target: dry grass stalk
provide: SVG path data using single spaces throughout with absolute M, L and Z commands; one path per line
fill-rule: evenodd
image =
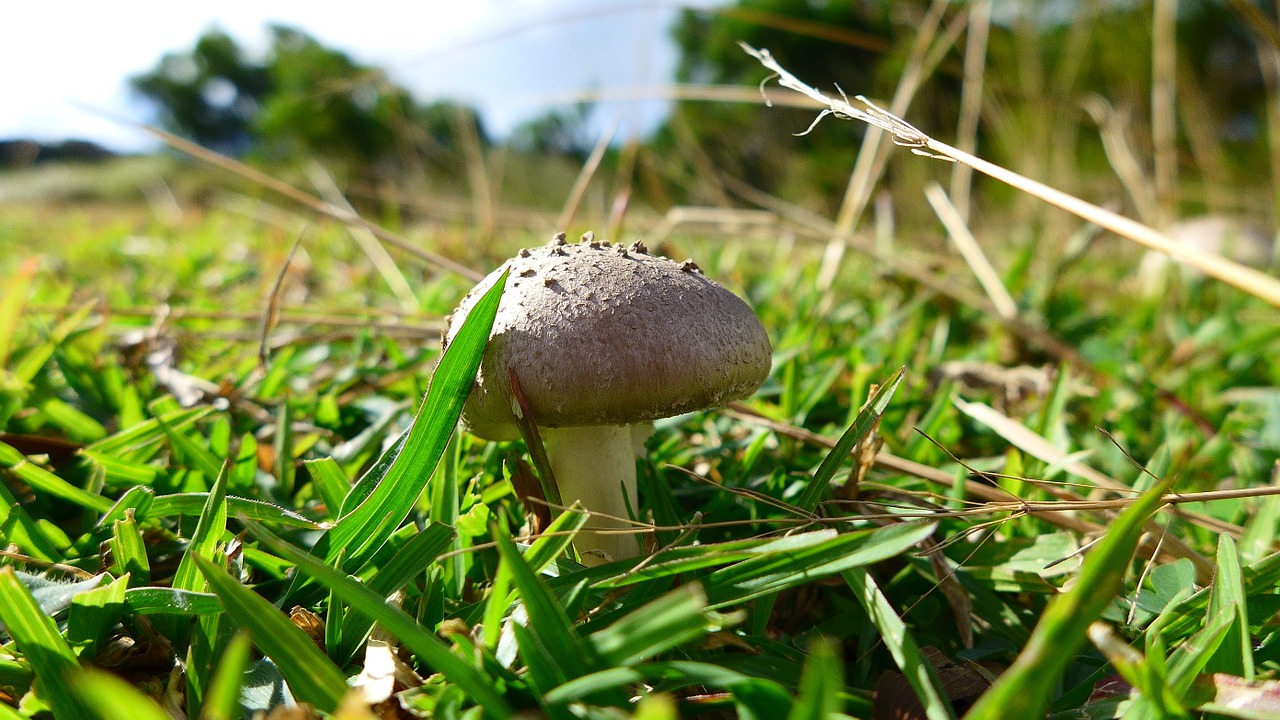
M 125 124 L 142 129 L 171 147 L 212 165 L 219 167 L 263 187 L 289 198 L 315 212 L 352 226 L 361 227 L 371 232 L 380 239 L 431 264 L 477 283 L 484 275 L 444 256 L 419 248 L 404 238 L 353 213 L 347 212 L 260 171 L 180 137 L 154 127 L 121 120 Z
M 609 146 L 620 124 L 618 117 L 600 137 L 589 156 L 584 163 L 577 177 L 560 214 L 556 221 L 555 231 L 566 231 L 577 212 L 581 204 L 591 180 L 600 165 Z
M 1017 304 L 1004 286 L 1000 277 L 973 236 L 957 208 L 947 196 L 941 186 L 934 182 L 928 185 L 925 191 L 926 197 L 947 230 L 948 234 L 973 272 L 980 284 L 991 300 L 999 316 L 1005 319 L 1015 318 L 1018 313 Z
M 404 311 L 414 313 L 421 309 L 411 286 L 398 266 L 373 233 L 363 227 L 347 225 L 348 231 L 390 288 Z M 312 162 L 308 168 L 308 177 L 323 199 L 338 210 L 355 215 L 356 211 L 347 200 L 329 173 L 317 162 Z
M 843 259 L 846 241 L 856 226 L 870 199 L 875 182 L 883 173 L 888 156 L 883 133 L 873 129 L 865 135 L 836 220 L 836 229 L 818 272 L 817 287 L 825 293 L 831 289 Z M 935 0 L 920 23 L 902 76 L 891 100 L 891 106 L 899 114 L 905 114 L 925 78 L 929 76 L 955 42 L 962 27 L 963 15 L 959 15 L 939 39 L 938 32 L 948 3 L 944 0 Z
M 865 108 L 856 108 L 846 100 L 831 98 L 801 81 L 778 64 L 766 50 L 758 50 L 743 43 L 742 48 L 775 73 L 782 86 L 801 92 L 826 106 L 815 120 L 814 125 L 828 115 L 865 122 L 890 133 L 895 144 L 906 147 L 916 154 L 965 164 L 982 173 L 1151 249 L 1167 254 L 1172 258 L 1280 308 L 1280 280 L 1217 255 L 1181 245 L 1150 227 L 1031 179 L 932 138 L 900 118 L 877 107 L 864 97 L 856 96 Z
M 1177 0 L 1155 0 L 1152 19 L 1153 33 L 1151 111 L 1153 154 L 1153 177 L 1158 213 L 1155 225 L 1163 229 L 1176 218 L 1177 191 L 1176 102 L 1176 28 Z
M 978 0 L 969 7 L 968 34 L 966 42 L 960 106 L 960 115 L 957 127 L 957 147 L 968 152 L 976 152 L 977 134 L 981 110 L 991 10 L 991 0 Z M 968 224 L 970 210 L 972 175 L 972 168 L 958 163 L 952 169 L 950 193 L 959 217 L 963 223 Z

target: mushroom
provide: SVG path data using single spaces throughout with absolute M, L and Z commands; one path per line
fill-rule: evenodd
M 577 501 L 595 515 L 590 527 L 614 532 L 582 533 L 575 543 L 583 560 L 593 563 L 638 555 L 636 537 L 627 532 L 628 508 L 637 508 L 635 462 L 656 419 L 707 408 L 751 395 L 769 374 L 772 350 L 766 333 L 748 303 L 709 279 L 690 261 L 681 263 L 649 254 L 643 243 L 610 246 L 586 235 L 582 243 L 566 244 L 562 233 L 549 246 L 524 250 L 480 282 L 462 301 L 451 318 L 443 342 L 449 343 L 472 307 L 508 266 L 511 270 L 475 384 L 462 413 L 463 423 L 474 435 L 491 440 L 512 440 L 520 436 L 509 376 L 515 375 L 543 442 L 562 499 L 567 505 Z

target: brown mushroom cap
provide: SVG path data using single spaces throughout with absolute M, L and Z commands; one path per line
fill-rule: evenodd
M 771 342 L 753 311 L 742 299 L 705 277 L 695 265 L 650 255 L 640 243 L 627 248 L 594 242 L 563 244 L 562 235 L 557 244 L 522 252 L 479 283 L 452 315 L 444 343 L 451 341 L 470 309 L 508 266 L 511 270 L 475 385 L 462 415 L 472 433 L 488 439 L 518 438 L 507 368 L 515 371 L 537 424 L 546 427 L 632 424 L 710 407 L 748 396 L 765 380 L 771 367 Z

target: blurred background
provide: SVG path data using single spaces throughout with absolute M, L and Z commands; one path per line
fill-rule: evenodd
M 465 223 L 474 233 L 490 236 L 509 222 L 542 233 L 571 218 L 616 232 L 629 222 L 651 225 L 681 206 L 758 209 L 775 201 L 858 228 L 870 197 L 851 204 L 848 189 L 865 128 L 829 120 L 799 138 L 815 116 L 811 107 L 764 108 L 757 86 L 767 73 L 735 44 L 740 40 L 772 50 L 785 67 L 821 89 L 875 97 L 939 140 L 971 146 L 985 158 L 1159 226 L 1202 213 L 1231 213 L 1269 231 L 1275 227 L 1277 33 L 1273 5 L 1242 0 L 1167 3 L 1102 0 L 968 3 L 792 0 L 590 2 L 586 0 L 509 0 L 403 5 L 371 0 L 355 7 L 296 2 L 226 2 L 214 7 L 137 2 L 113 7 L 25 4 L 4 10 L 11 33 L 0 54 L 10 72 L 0 118 L 0 203 L 145 199 L 167 215 L 223 200 L 236 181 L 172 150 L 134 124 L 149 123 L 302 187 L 319 166 L 358 210 L 386 222 Z M 1039 241 L 1065 241 L 1079 228 L 1036 201 L 979 179 L 957 199 L 966 218 L 1029 231 Z M 953 170 L 903 152 L 882 153 L 876 186 L 893 190 L 892 218 L 899 233 L 937 233 L 921 188 Z M 1152 21 L 1155 5 L 1172 8 L 1172 21 Z M 785 107 L 789 94 L 775 86 L 768 94 Z M 589 186 L 573 188 L 589 164 Z M 604 155 L 586 163 L 598 144 Z

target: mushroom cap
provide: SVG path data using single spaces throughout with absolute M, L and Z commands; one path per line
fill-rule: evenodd
M 508 371 L 514 370 L 537 425 L 547 427 L 634 424 L 714 406 L 750 395 L 767 378 L 771 365 L 771 346 L 765 331 L 748 303 L 704 276 L 691 261 L 680 263 L 650 254 L 639 242 L 627 248 L 593 241 L 565 245 L 561 234 L 552 245 L 524 251 L 485 278 L 464 298 L 450 320 L 443 343 L 449 344 L 472 307 L 508 266 L 511 270 L 475 384 L 462 413 L 470 432 L 493 441 L 519 437 Z

